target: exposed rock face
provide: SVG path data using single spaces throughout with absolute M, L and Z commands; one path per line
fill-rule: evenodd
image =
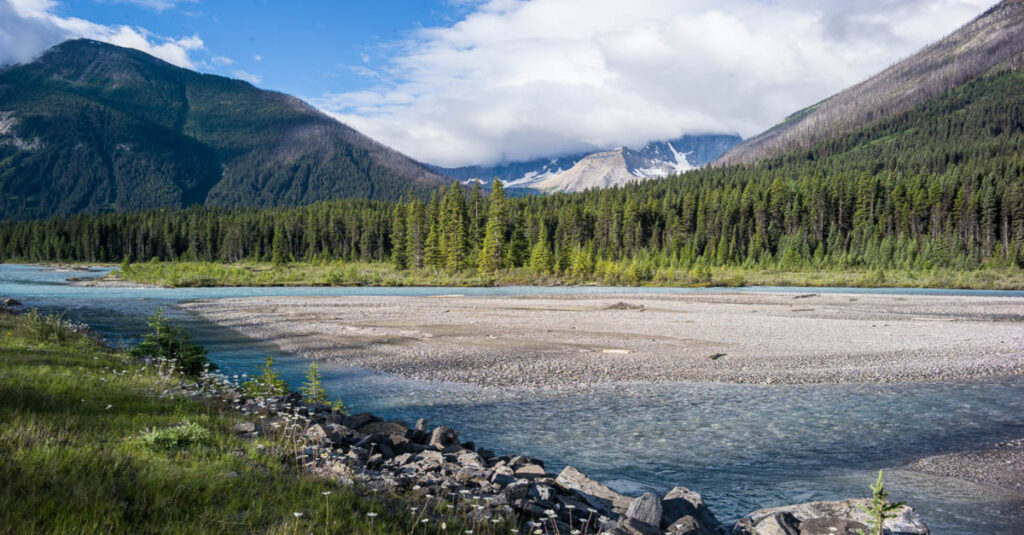
M 823 139 L 830 138 L 908 109 L 951 88 L 956 87 L 983 74 L 1021 68 L 1024 63 L 1024 2 L 1009 0 L 1000 3 L 950 35 L 868 79 L 816 104 L 795 113 L 778 125 L 734 147 L 717 160 L 714 165 L 744 164 L 782 154 L 795 149 L 809 147 Z

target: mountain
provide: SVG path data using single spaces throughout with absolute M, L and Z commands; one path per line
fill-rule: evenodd
M 196 204 L 258 207 L 299 205 L 330 198 L 349 197 L 396 199 L 412 190 L 424 192 L 450 180 L 329 117 L 295 97 L 259 89 L 246 82 L 179 68 L 139 51 L 83 39 L 68 41 L 52 48 L 35 61 L 0 71 L 0 219 L 187 206 Z
M 1024 65 L 1024 0 L 1004 0 L 955 32 L 866 80 L 827 99 L 795 113 L 773 128 L 734 147 L 716 161 L 714 165 L 744 164 L 812 146 L 816 142 L 832 138 L 903 111 L 985 74 L 991 74 L 1016 69 Z
M 501 179 L 507 188 L 526 188 L 544 191 L 581 191 L 590 187 L 607 187 L 643 179 L 658 178 L 700 167 L 712 161 L 741 140 L 740 136 L 723 134 L 689 135 L 668 141 L 652 142 L 637 150 L 622 147 L 604 151 L 505 163 L 493 166 L 474 166 L 455 168 L 431 167 L 437 172 L 463 182 L 479 179 L 487 185 L 495 178 Z

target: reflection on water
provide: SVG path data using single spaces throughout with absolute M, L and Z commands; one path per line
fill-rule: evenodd
M 1024 378 L 976 382 L 891 385 L 736 385 L 689 383 L 589 387 L 576 392 L 483 388 L 457 384 L 413 381 L 329 364 L 323 368 L 328 391 L 354 408 L 408 421 L 420 417 L 458 429 L 464 437 L 500 452 L 521 452 L 548 460 L 550 470 L 570 463 L 626 492 L 664 491 L 678 483 L 702 491 L 720 517 L 731 518 L 764 506 L 865 495 L 877 469 L 897 467 L 919 457 L 1024 436 Z M 499 294 L 597 292 L 601 289 L 546 288 L 492 289 L 344 288 L 189 289 L 175 290 L 80 288 L 61 283 L 69 274 L 16 266 L 0 266 L 0 296 L 13 296 L 40 308 L 69 309 L 71 318 L 85 321 L 116 343 L 130 342 L 144 327 L 144 316 L 162 305 L 175 320 L 186 323 L 196 341 L 208 347 L 211 357 L 228 373 L 251 373 L 264 354 L 278 351 L 172 308 L 182 299 L 256 295 L 358 295 Z M 887 472 L 887 484 L 896 499 L 908 501 L 921 511 L 936 533 L 1012 533 L 1024 530 L 1023 496 L 971 483 L 895 469 Z M 291 384 L 299 384 L 306 362 L 286 355 L 278 358 L 284 376 Z

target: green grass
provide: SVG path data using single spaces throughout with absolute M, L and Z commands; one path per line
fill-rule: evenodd
M 452 273 L 430 269 L 395 270 L 389 263 L 296 262 L 278 266 L 268 263 L 244 262 L 231 264 L 210 262 L 146 262 L 125 266 L 114 274 L 123 280 L 174 287 L 235 286 L 454 286 L 539 285 L 570 284 L 628 286 L 676 286 L 681 287 L 770 285 L 779 286 L 912 287 L 983 289 L 1024 289 L 1024 269 L 989 267 L 968 271 L 951 269 L 907 270 L 836 269 L 781 270 L 735 267 L 714 267 L 703 270 L 673 269 L 656 269 L 638 276 L 611 264 L 593 274 L 578 276 L 538 275 L 527 269 L 504 270 L 492 275 L 482 275 L 474 270 Z
M 342 487 L 335 482 L 301 473 L 287 461 L 292 450 L 282 437 L 236 438 L 229 429 L 242 418 L 220 401 L 196 401 L 179 397 L 163 397 L 159 394 L 182 380 L 103 347 L 79 328 L 71 329 L 57 317 L 0 314 L 0 319 L 0 531 L 14 533 L 376 533 L 441 533 L 437 522 L 422 524 L 407 509 L 414 502 L 411 497 L 362 494 L 358 487 Z M 456 513 L 447 513 L 448 534 L 476 528 L 475 533 L 508 532 L 507 524 L 474 526 Z M 371 520 L 369 511 L 380 514 Z

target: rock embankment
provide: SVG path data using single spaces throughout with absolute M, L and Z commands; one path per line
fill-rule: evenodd
M 373 491 L 410 494 L 423 501 L 424 511 L 447 505 L 459 508 L 483 522 L 498 519 L 512 520 L 522 533 L 602 534 L 617 535 L 772 535 L 853 534 L 866 527 L 867 516 L 857 507 L 868 500 L 811 503 L 757 511 L 732 524 L 722 524 L 704 502 L 699 492 L 678 486 L 661 497 L 649 492 L 637 497 L 621 494 L 569 465 L 556 474 L 547 470 L 544 461 L 523 455 L 500 455 L 460 439 L 458 431 L 446 426 L 431 427 L 421 418 L 411 427 L 402 421 L 387 421 L 368 413 L 352 415 L 342 414 L 325 405 L 303 403 L 298 392 L 284 397 L 250 398 L 235 394 L 231 405 L 247 418 L 234 426 L 234 432 L 243 437 L 288 432 L 295 442 L 294 457 L 303 470 L 347 484 L 358 484 Z M 905 506 L 897 517 L 886 522 L 887 534 L 922 535 L 930 532 L 913 509 Z

